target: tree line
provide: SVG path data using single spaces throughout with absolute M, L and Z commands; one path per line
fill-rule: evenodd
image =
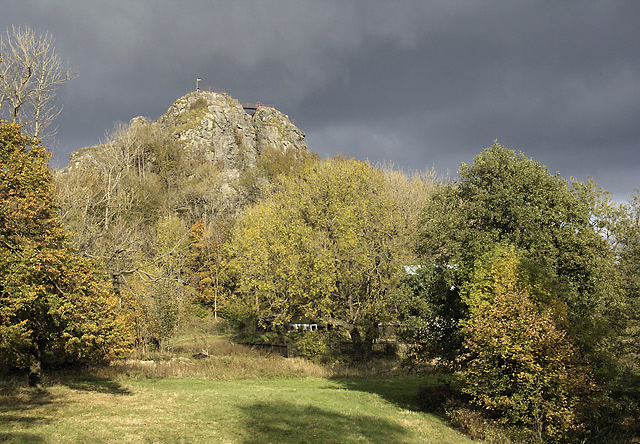
M 448 183 L 378 167 L 343 156 L 322 160 L 311 156 L 294 159 L 276 151 L 264 153 L 269 158 L 249 173 L 255 186 L 257 176 L 263 179 L 259 192 L 238 177 L 236 203 L 229 202 L 220 191 L 224 182 L 216 165 L 191 158 L 162 129 L 134 121 L 129 127 L 118 129 L 89 168 L 72 169 L 55 175 L 56 192 L 43 147 L 13 124 L 2 124 L 2 303 L 2 352 L 6 364 L 38 366 L 45 350 L 81 360 L 105 359 L 136 346 L 167 348 L 185 316 L 210 311 L 231 323 L 283 330 L 293 320 L 312 319 L 350 342 L 355 360 L 368 359 L 381 322 L 400 322 L 400 338 L 409 345 L 406 364 L 415 370 L 434 367 L 457 376 L 468 402 L 495 419 L 535 431 L 541 440 L 566 440 L 573 436 L 586 436 L 591 427 L 614 417 L 621 403 L 638 401 L 629 390 L 638 374 L 638 245 L 640 200 L 637 192 L 627 205 L 616 205 L 596 183 L 565 180 L 526 156 L 495 143 L 459 169 L 459 179 Z

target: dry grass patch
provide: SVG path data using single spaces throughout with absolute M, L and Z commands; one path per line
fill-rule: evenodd
M 214 380 L 227 380 L 299 377 L 328 377 L 334 375 L 330 368 L 299 358 L 285 358 L 276 354 L 267 354 L 235 343 L 220 337 L 207 342 L 207 348 L 191 347 L 176 347 L 173 353 L 114 361 L 109 366 L 96 369 L 95 374 L 100 377 L 109 379 L 120 378 L 167 378 L 171 377 L 188 378 L 198 378 Z M 193 357 L 197 352 L 208 357 L 198 359 Z

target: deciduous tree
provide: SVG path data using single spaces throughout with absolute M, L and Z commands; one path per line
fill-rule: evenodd
M 222 220 L 208 221 L 205 217 L 193 225 L 190 231 L 191 245 L 191 265 L 197 285 L 197 302 L 213 308 L 214 319 L 218 319 L 218 314 L 228 298 L 228 286 L 229 282 L 228 269 L 228 259 L 225 254 L 224 247 L 228 229 Z
M 217 167 L 209 161 L 196 163 L 193 157 L 183 150 L 174 137 L 160 125 L 148 123 L 144 118 L 134 118 L 130 124 L 117 126 L 104 145 L 92 148 L 84 163 L 59 172 L 55 177 L 62 210 L 61 215 L 66 227 L 75 234 L 70 239 L 84 255 L 100 260 L 104 265 L 126 307 L 130 310 L 136 326 L 138 345 L 142 347 L 151 344 L 164 348 L 179 324 L 192 294 L 186 260 L 189 241 L 188 228 L 204 213 L 211 217 L 213 212 L 219 210 L 220 193 L 214 191 L 219 184 Z
M 421 230 L 420 249 L 426 269 L 452 269 L 449 288 L 454 292 L 453 297 L 460 301 L 459 291 L 471 277 L 477 260 L 500 243 L 505 242 L 514 245 L 526 260 L 536 265 L 533 269 L 541 273 L 540 278 L 547 280 L 546 287 L 554 287 L 557 295 L 568 308 L 569 333 L 576 338 L 576 346 L 590 357 L 602 375 L 609 368 L 607 359 L 608 335 L 619 301 L 615 277 L 615 259 L 607 242 L 598 232 L 592 222 L 592 207 L 584 196 L 559 176 L 550 174 L 545 167 L 523 155 L 507 149 L 496 143 L 476 157 L 472 165 L 461 164 L 458 182 L 446 185 L 432 195 L 425 210 Z M 447 300 L 435 286 L 433 291 L 424 291 L 422 295 L 435 305 L 440 301 Z M 453 324 L 467 316 L 465 304 L 461 304 Z M 453 344 L 459 332 L 457 327 L 450 332 Z M 418 336 L 416 343 L 420 346 L 421 340 Z
M 375 337 L 376 324 L 390 317 L 391 297 L 408 258 L 408 239 L 400 207 L 383 173 L 364 162 L 339 157 L 311 165 L 300 174 L 285 178 L 275 192 L 246 212 L 237 223 L 230 247 L 237 276 L 237 291 L 257 318 L 282 325 L 293 318 L 309 318 L 346 330 L 351 337 L 356 355 L 361 356 Z
M 462 322 L 464 352 L 459 373 L 464 392 L 470 395 L 472 402 L 501 422 L 530 429 L 540 442 L 566 441 L 569 435 L 581 432 L 584 425 L 579 413 L 587 407 L 597 388 L 588 366 L 582 365 L 579 353 L 565 329 L 567 308 L 548 288 L 543 298 L 531 290 L 537 286 L 538 294 L 545 282 L 535 282 L 536 278 L 527 271 L 515 248 L 509 245 L 499 245 L 478 260 L 472 276 L 462 293 L 469 310 L 469 317 Z
M 640 373 L 640 345 L 637 340 L 640 334 L 640 192 L 636 190 L 628 204 L 621 206 L 622 214 L 613 228 L 616 245 L 620 275 L 625 302 L 625 308 L 621 315 L 624 321 L 617 341 L 618 351 L 625 365 L 633 369 L 636 373 Z

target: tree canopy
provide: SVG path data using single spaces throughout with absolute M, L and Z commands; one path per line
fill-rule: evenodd
M 585 200 L 560 176 L 550 174 L 545 167 L 521 154 L 505 148 L 496 143 L 476 157 L 472 165 L 461 164 L 459 182 L 443 186 L 429 201 L 424 212 L 419 249 L 426 264 L 456 267 L 455 287 L 460 288 L 469 280 L 477 259 L 492 249 L 496 244 L 506 242 L 516 247 L 534 266 L 531 270 L 542 274 L 569 307 L 569 317 L 585 347 L 592 348 L 603 339 L 611 311 L 616 305 L 615 261 L 608 244 L 598 233 L 591 222 L 591 209 Z
M 349 331 L 356 354 L 375 337 L 376 324 L 391 316 L 391 297 L 408 258 L 407 227 L 401 209 L 383 172 L 365 162 L 339 157 L 310 165 L 299 174 L 284 178 L 281 184 L 270 196 L 247 211 L 238 222 L 230 246 L 237 277 L 237 291 L 248 308 L 259 319 L 281 326 L 292 319 L 308 318 Z
M 463 391 L 471 396 L 471 402 L 502 421 L 535 430 L 539 439 L 563 440 L 580 429 L 584 423 L 581 413 L 603 399 L 601 390 L 613 381 L 616 369 L 614 344 L 624 300 L 619 287 L 616 258 L 602 231 L 601 196 L 593 183 L 568 182 L 522 154 L 505 148 L 496 142 L 477 156 L 471 165 L 461 164 L 459 181 L 443 185 L 431 195 L 424 210 L 418 247 L 423 265 L 409 287 L 413 294 L 412 305 L 406 309 L 405 335 L 413 344 L 408 355 L 412 364 L 439 362 L 457 371 L 461 378 Z

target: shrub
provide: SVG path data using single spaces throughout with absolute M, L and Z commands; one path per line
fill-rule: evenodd
M 325 353 L 327 347 L 322 335 L 316 332 L 307 332 L 304 331 L 292 333 L 291 337 L 295 346 L 296 346 L 298 355 L 309 360 L 314 360 Z
M 201 110 L 207 107 L 208 105 L 208 101 L 203 98 L 197 98 L 190 106 L 190 110 L 197 111 Z

